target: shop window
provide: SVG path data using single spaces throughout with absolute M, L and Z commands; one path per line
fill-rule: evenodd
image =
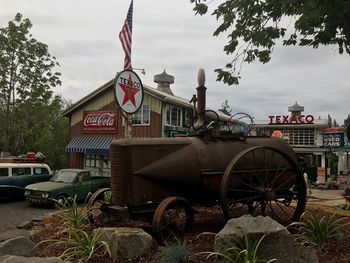
M 181 125 L 182 121 L 182 109 L 178 107 L 174 106 L 169 106 L 166 111 L 166 125 L 178 127 L 183 125 Z
M 98 156 L 94 155 L 87 154 L 86 156 L 85 154 L 85 167 L 99 167 L 99 165 Z
M 90 171 L 91 176 L 110 176 L 110 161 L 108 156 L 98 155 L 85 155 L 85 165 L 84 169 L 86 169 Z
M 103 167 L 104 169 L 109 168 L 110 168 L 110 159 L 109 161 L 108 156 L 103 156 Z
M 142 105 L 138 111 L 132 115 L 132 124 L 135 125 L 149 125 L 150 123 L 150 110 L 149 105 Z
M 315 129 L 313 128 L 282 128 L 278 129 L 282 134 L 282 138 L 288 142 L 291 146 L 296 147 L 312 147 L 316 146 L 315 141 Z M 257 130 L 257 135 L 266 135 L 270 136 L 273 132 L 275 129 L 265 128 L 261 128 Z

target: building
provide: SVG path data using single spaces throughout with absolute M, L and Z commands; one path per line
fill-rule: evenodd
M 288 108 L 289 114 L 283 115 L 279 115 L 267 116 L 267 121 L 257 122 L 255 125 L 253 133 L 257 135 L 264 135 L 271 136 L 276 134 L 288 142 L 299 157 L 304 159 L 311 178 L 311 180 L 316 180 L 317 176 L 325 176 L 328 168 L 329 168 L 329 153 L 332 152 L 330 148 L 325 146 L 324 139 L 325 135 L 324 134 L 325 129 L 328 128 L 328 119 L 315 118 L 313 114 L 303 114 L 304 110 L 304 106 L 299 106 L 297 102 Z
M 104 175 L 108 176 L 110 172 L 109 149 L 109 145 L 114 138 L 123 138 L 125 133 L 125 129 L 123 113 L 117 105 L 115 100 L 114 89 L 114 79 L 106 83 L 77 102 L 63 112 L 63 116 L 69 117 L 69 131 L 70 141 L 65 149 L 68 154 L 68 165 L 72 168 L 82 168 L 87 169 L 97 175 Z M 174 82 L 174 77 L 167 74 L 164 69 L 164 72 L 154 76 L 154 80 L 158 85 L 157 89 L 144 85 L 144 94 L 143 103 L 139 111 L 132 115 L 131 121 L 132 123 L 132 137 L 169 137 L 187 135 L 191 124 L 191 118 L 193 111 L 193 106 L 188 98 L 182 98 L 174 95 L 170 87 Z M 220 117 L 225 118 L 219 112 Z

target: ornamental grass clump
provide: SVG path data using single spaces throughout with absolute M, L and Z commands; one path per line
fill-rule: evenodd
M 344 222 L 345 218 L 341 218 L 337 219 L 334 215 L 330 216 L 324 216 L 320 219 L 312 216 L 304 222 L 296 222 L 291 224 L 290 226 L 299 228 L 297 234 L 294 234 L 296 241 L 303 245 L 320 248 L 324 248 L 332 238 L 341 238 L 341 229 L 350 222 Z
M 66 248 L 63 252 L 59 257 L 66 261 L 71 262 L 79 262 L 77 263 L 87 262 L 94 254 L 102 252 L 105 255 L 111 257 L 111 253 L 108 243 L 99 239 L 102 233 L 100 229 L 96 229 L 90 234 L 84 230 L 76 229 L 71 229 L 69 232 L 69 237 L 65 238 L 46 240 L 39 243 L 40 244 L 48 242 L 55 246 L 62 246 Z
M 226 260 L 227 262 L 240 263 L 264 263 L 277 262 L 276 259 L 264 260 L 260 260 L 258 257 L 258 250 L 260 245 L 265 236 L 264 234 L 260 239 L 253 240 L 245 235 L 242 241 L 241 239 L 241 244 L 227 248 L 224 253 L 216 252 L 203 252 L 198 254 L 207 254 L 206 260 L 212 257 L 217 257 Z
M 184 263 L 189 262 L 189 256 L 190 254 L 189 249 L 186 243 L 186 241 L 181 241 L 180 239 L 176 239 L 175 242 L 168 245 L 159 247 L 159 251 L 157 257 L 158 261 L 161 263 Z
M 73 197 L 68 197 L 65 201 L 60 207 L 61 213 L 60 212 L 60 217 L 63 221 L 62 226 L 65 228 L 72 228 L 79 229 L 83 227 L 85 225 L 89 223 L 89 218 L 91 214 L 91 209 L 89 209 L 85 206 L 79 207 L 76 201 L 76 197 L 72 198 Z
M 344 210 L 350 210 L 350 201 L 348 201 L 348 202 L 340 204 L 339 207 Z

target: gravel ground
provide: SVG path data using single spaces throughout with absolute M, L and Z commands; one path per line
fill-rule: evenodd
M 0 224 L 4 224 L 19 225 L 26 221 L 36 220 L 41 218 L 45 215 L 54 212 L 58 209 L 53 208 L 31 207 L 27 202 L 23 201 L 16 201 L 0 200 Z

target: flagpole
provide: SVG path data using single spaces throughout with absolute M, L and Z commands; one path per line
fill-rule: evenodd
M 121 31 L 119 34 L 119 38 L 121 42 L 123 49 L 125 53 L 124 65 L 124 69 L 128 69 L 132 70 L 131 58 L 132 36 L 133 4 L 133 0 L 131 0 L 126 19 L 123 26 Z M 125 126 L 124 129 L 124 137 L 127 138 L 132 138 L 132 115 L 128 113 L 125 113 L 125 115 L 123 114 Z

